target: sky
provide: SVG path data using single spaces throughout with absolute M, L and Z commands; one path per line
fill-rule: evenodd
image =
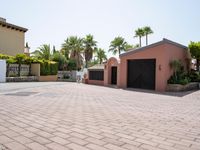
M 200 4 L 200 0 L 27 0 L 0 0 L 0 17 L 6 18 L 7 22 L 27 28 L 29 28 L 25 35 L 25 41 L 28 42 L 32 52 L 33 51 L 43 44 L 50 44 L 51 46 L 55 45 L 56 49 L 59 50 L 62 44 L 67 37 L 74 35 L 79 37 L 83 37 L 88 34 L 92 34 L 98 43 L 98 47 L 102 48 L 106 51 L 108 51 L 110 43 L 116 36 L 122 36 L 130 44 L 135 44 L 139 43 L 139 39 L 134 37 L 134 32 L 137 28 L 145 26 L 150 26 L 154 32 L 153 34 L 149 36 L 149 43 L 153 43 L 161 40 L 165 38 L 175 41 L 187 46 L 190 41 L 200 41 L 200 12 L 199 8 Z M 145 38 L 143 38 L 142 45 L 145 45 Z

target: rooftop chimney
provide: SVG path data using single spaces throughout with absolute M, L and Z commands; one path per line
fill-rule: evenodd
M 0 18 L 1 23 L 2 22 L 6 22 L 6 19 L 1 17 Z

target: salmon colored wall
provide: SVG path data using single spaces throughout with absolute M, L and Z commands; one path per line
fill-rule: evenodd
M 88 80 L 88 84 L 99 85 L 104 85 L 104 81 L 94 80 Z
M 178 59 L 185 60 L 186 56 L 186 50 L 178 47 L 171 44 L 166 44 L 168 43 L 157 46 L 138 52 L 124 56 L 122 56 L 120 57 L 121 61 L 120 66 L 120 72 L 119 87 L 124 88 L 128 87 L 127 86 L 127 61 L 130 59 L 156 59 L 156 71 L 155 76 L 156 74 L 155 81 L 155 90 L 158 91 L 164 91 L 166 90 L 167 82 L 172 73 L 172 71 L 169 64 L 172 59 Z
M 106 86 L 111 84 L 111 73 L 112 69 L 111 68 L 115 66 L 116 68 L 117 66 L 117 84 L 119 81 L 119 76 L 120 72 L 119 71 L 119 67 L 118 60 L 116 58 L 112 57 L 108 60 L 107 64 L 105 64 L 106 68 L 105 66 L 104 73 L 104 85 L 106 85 Z

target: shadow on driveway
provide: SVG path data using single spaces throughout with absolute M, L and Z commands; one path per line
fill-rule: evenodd
M 178 92 L 159 92 L 151 90 L 139 89 L 130 88 L 126 88 L 122 90 L 132 91 L 139 92 L 154 94 L 157 94 L 169 96 L 182 97 L 183 97 L 187 95 L 191 94 L 199 90 L 184 91 Z

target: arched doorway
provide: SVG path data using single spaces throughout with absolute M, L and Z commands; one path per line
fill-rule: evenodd
M 118 74 L 119 70 L 119 60 L 116 58 L 113 57 L 109 58 L 109 59 L 105 65 L 105 79 L 104 84 L 107 85 L 116 85 L 118 84 L 118 80 L 119 76 L 118 78 L 119 72 Z

